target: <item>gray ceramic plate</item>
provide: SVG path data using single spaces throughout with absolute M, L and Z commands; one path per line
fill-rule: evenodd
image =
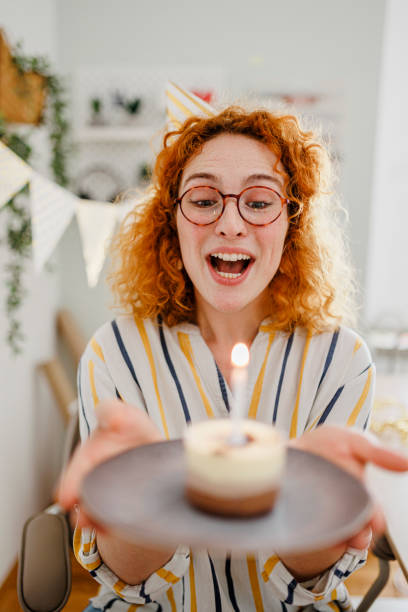
M 358 480 L 335 465 L 316 455 L 295 449 L 289 449 L 281 491 L 273 511 L 261 517 L 240 519 L 222 518 L 200 512 L 190 505 L 184 496 L 183 448 L 180 439 L 138 447 L 98 465 L 85 479 L 82 490 L 82 501 L 87 512 L 99 523 L 108 527 L 115 533 L 136 543 L 158 545 L 166 548 L 184 544 L 194 548 L 205 548 L 236 552 L 264 551 L 299 552 L 322 548 L 346 539 L 361 528 L 369 518 L 372 510 L 372 502 L 366 489 Z

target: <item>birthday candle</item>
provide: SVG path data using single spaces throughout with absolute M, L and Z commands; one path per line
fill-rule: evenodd
M 242 443 L 243 435 L 240 429 L 239 421 L 243 419 L 245 413 L 247 394 L 247 385 L 248 373 L 247 368 L 249 361 L 249 352 L 247 346 L 243 343 L 238 343 L 234 345 L 231 354 L 231 361 L 233 366 L 232 375 L 232 387 L 233 403 L 231 412 L 231 416 L 234 426 L 233 425 L 232 441 L 236 443 Z

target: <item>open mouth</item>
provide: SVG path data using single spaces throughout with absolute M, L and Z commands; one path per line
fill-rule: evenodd
M 242 276 L 253 260 L 249 255 L 242 253 L 212 253 L 209 258 L 210 264 L 215 272 L 224 278 L 231 279 L 236 279 Z

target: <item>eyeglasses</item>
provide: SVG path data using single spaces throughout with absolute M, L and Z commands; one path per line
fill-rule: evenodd
M 174 203 L 180 205 L 180 209 L 184 217 L 192 223 L 201 226 L 209 225 L 217 221 L 222 215 L 224 211 L 226 198 L 235 198 L 240 217 L 253 226 L 264 226 L 270 224 L 277 220 L 281 214 L 284 206 L 291 202 L 271 188 L 262 186 L 252 186 L 245 189 L 239 194 L 222 194 L 218 189 L 208 186 L 198 186 L 188 189 Z

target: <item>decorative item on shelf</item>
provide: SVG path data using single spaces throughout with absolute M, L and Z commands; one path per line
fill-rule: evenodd
M 380 315 L 366 332 L 366 337 L 375 359 L 379 370 L 386 369 L 389 373 L 407 369 L 408 353 L 408 329 L 405 321 L 398 314 L 388 312 Z
M 114 104 L 124 110 L 126 114 L 125 115 L 126 122 L 133 122 L 139 115 L 142 102 L 141 98 L 139 97 L 128 98 L 123 96 L 119 91 L 115 92 L 113 97 L 114 101 Z
M 101 98 L 95 97 L 90 100 L 91 114 L 90 124 L 94 126 L 98 126 L 105 125 L 106 122 L 103 116 L 103 103 Z
M 16 63 L 6 38 L 4 31 L 0 28 L 0 111 L 3 117 L 7 122 L 18 123 L 38 124 L 41 122 L 44 109 L 46 96 L 47 80 L 45 76 L 36 70 L 35 63 L 30 70 L 25 70 Z
M 390 395 L 377 397 L 375 401 L 370 426 L 370 430 L 380 438 L 383 442 L 408 453 L 408 406 L 398 397 Z
M 76 192 L 79 198 L 93 200 L 101 202 L 114 202 L 123 190 L 125 184 L 122 178 L 109 166 L 101 164 L 95 164 L 84 169 L 75 181 L 76 185 Z
M 69 123 L 66 117 L 65 89 L 59 77 L 53 74 L 47 59 L 41 56 L 28 56 L 23 53 L 20 43 L 11 51 L 5 35 L 0 29 L 0 140 L 24 161 L 28 161 L 31 151 L 29 136 L 21 133 L 12 124 L 21 123 L 37 125 L 42 122 L 47 126 L 51 152 L 50 165 L 55 182 L 64 187 L 69 183 L 66 167 L 67 157 L 71 147 L 67 143 L 69 128 Z M 13 354 L 21 353 L 21 346 L 24 338 L 17 314 L 24 298 L 23 277 L 25 261 L 30 254 L 32 238 L 31 229 L 31 220 L 26 198 L 29 186 L 25 185 L 0 209 L 8 215 L 5 241 L 11 257 L 6 265 L 6 282 L 7 292 L 5 309 L 8 319 L 7 341 Z
M 144 186 L 148 185 L 150 183 L 152 175 L 152 169 L 151 165 L 147 162 L 144 162 L 139 166 L 137 176 L 137 181 L 139 185 Z

